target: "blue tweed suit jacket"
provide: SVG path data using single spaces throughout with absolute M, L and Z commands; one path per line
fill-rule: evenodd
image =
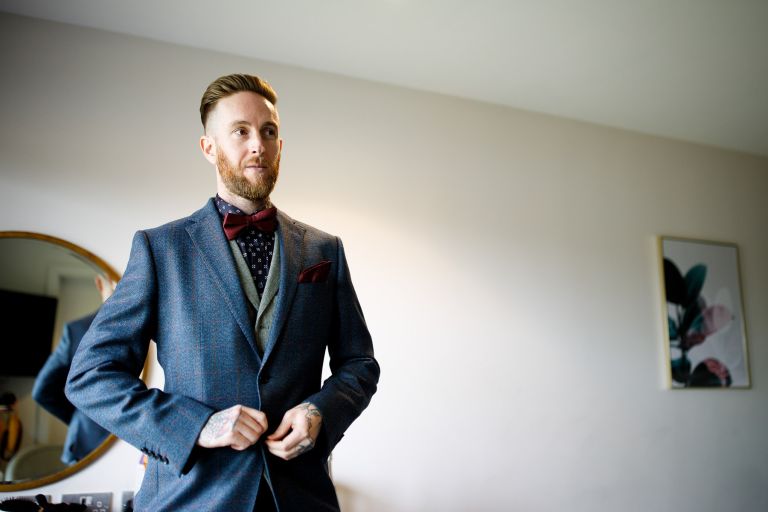
M 262 356 L 257 348 L 253 320 L 213 199 L 188 218 L 135 234 L 128 266 L 112 297 L 103 305 L 74 357 L 65 392 L 72 402 L 107 429 L 151 456 L 142 486 L 135 500 L 135 509 L 154 512 L 169 510 L 252 511 L 263 471 L 268 475 L 280 511 L 309 511 L 338 510 L 338 502 L 325 465 L 329 453 L 368 404 L 375 391 L 379 375 L 370 337 L 351 281 L 341 240 L 277 212 L 281 255 L 280 276 L 272 327 Z M 261 441 L 246 451 L 196 448 L 196 438 L 212 413 L 239 403 L 265 412 L 271 434 L 287 410 L 307 400 L 318 406 L 323 416 L 323 427 L 316 448 L 288 462 L 270 455 Z M 158 360 L 165 373 L 165 390 L 148 389 L 139 378 L 151 339 L 156 341 Z M 324 282 L 298 282 L 301 271 L 324 260 L 331 261 L 330 273 Z M 329 353 L 332 376 L 320 383 L 325 350 Z

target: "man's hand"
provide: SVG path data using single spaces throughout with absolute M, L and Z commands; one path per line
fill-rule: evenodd
M 280 424 L 274 433 L 267 437 L 265 443 L 270 453 L 285 460 L 290 460 L 310 450 L 314 447 L 321 428 L 322 416 L 318 408 L 310 403 L 303 403 L 286 412 Z
M 255 409 L 240 405 L 236 405 L 230 408 L 214 413 L 204 426 L 197 440 L 199 446 L 207 448 L 230 447 L 236 450 L 244 450 L 256 443 L 261 435 L 267 430 L 267 419 L 264 413 Z

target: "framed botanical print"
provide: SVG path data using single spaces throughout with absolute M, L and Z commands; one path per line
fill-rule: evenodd
M 750 388 L 747 342 L 737 248 L 734 244 L 685 239 L 662 236 L 659 241 L 663 294 L 665 334 L 668 372 L 670 388 Z

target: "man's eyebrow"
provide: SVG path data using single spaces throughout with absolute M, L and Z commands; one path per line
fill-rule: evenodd
M 248 125 L 249 127 L 252 123 L 248 121 L 244 120 L 235 120 L 230 123 L 231 127 L 243 125 Z M 269 126 L 277 128 L 278 124 L 276 122 L 269 120 L 271 121 L 267 121 L 260 126 L 265 127 Z

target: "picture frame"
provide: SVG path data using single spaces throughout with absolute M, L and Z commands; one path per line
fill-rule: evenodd
M 701 388 L 721 388 L 742 389 L 751 387 L 747 341 L 738 252 L 736 244 L 663 236 L 658 239 L 663 311 L 663 318 L 668 388 L 674 389 Z

